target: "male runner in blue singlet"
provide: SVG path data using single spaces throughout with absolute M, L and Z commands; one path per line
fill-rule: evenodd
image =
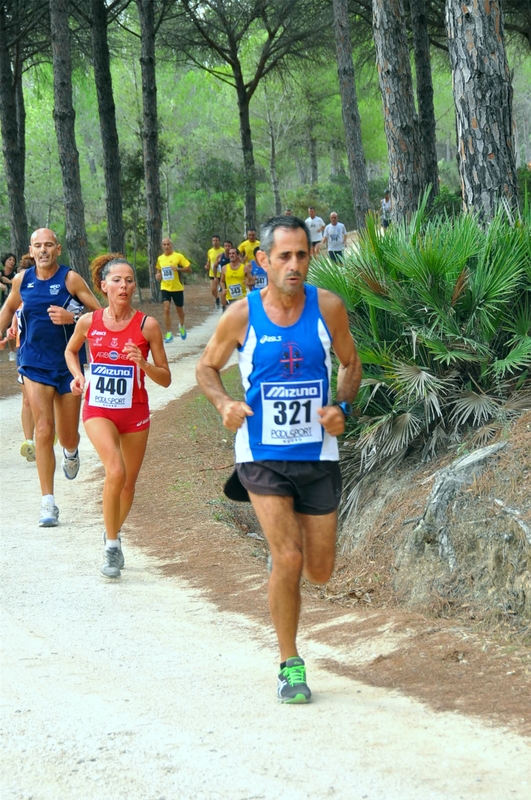
M 334 564 L 338 507 L 341 491 L 337 435 L 342 433 L 361 379 L 361 367 L 342 300 L 330 292 L 305 284 L 309 263 L 311 244 L 305 222 L 294 216 L 279 216 L 268 221 L 261 231 L 261 249 L 255 257 L 268 274 L 268 285 L 231 306 L 220 321 L 199 362 L 196 375 L 203 392 L 219 411 L 225 427 L 236 432 L 236 465 L 239 482 L 246 488 L 269 545 L 272 561 L 269 589 L 269 605 L 280 648 L 279 701 L 287 703 L 304 703 L 310 700 L 304 661 L 298 655 L 296 639 L 300 609 L 300 580 L 302 575 L 316 584 L 329 580 Z M 219 374 L 237 347 L 246 401 L 234 401 L 225 391 Z M 331 396 L 332 347 L 340 363 L 335 402 Z
M 63 450 L 62 466 L 65 476 L 70 480 L 76 477 L 79 469 L 78 451 L 80 398 L 73 395 L 70 389 L 71 376 L 66 364 L 64 352 L 79 315 L 73 308 L 97 309 L 101 306 L 82 277 L 71 269 L 58 263 L 61 247 L 54 232 L 42 227 L 31 235 L 30 253 L 36 264 L 15 277 L 10 295 L 0 313 L 0 332 L 10 323 L 13 314 L 22 302 L 19 359 L 19 372 L 22 376 L 35 423 L 35 455 L 42 495 L 39 525 L 43 527 L 55 527 L 58 523 L 59 512 L 54 499 L 55 454 L 53 449 L 55 430 Z

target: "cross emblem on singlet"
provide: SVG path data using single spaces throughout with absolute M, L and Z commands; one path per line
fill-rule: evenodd
M 293 376 L 300 368 L 304 359 L 303 358 L 299 345 L 290 343 L 285 345 L 281 353 L 280 363 L 281 363 L 283 372 Z

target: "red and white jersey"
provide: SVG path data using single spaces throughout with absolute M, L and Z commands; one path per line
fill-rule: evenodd
M 144 372 L 133 362 L 127 359 L 123 351 L 125 344 L 131 342 L 137 345 L 146 361 L 150 349 L 149 344 L 142 331 L 147 316 L 137 310 L 125 329 L 117 332 L 106 329 L 103 319 L 104 309 L 93 311 L 92 322 L 87 334 L 90 354 L 89 377 L 85 402 L 92 406 L 108 409 L 124 409 L 131 408 L 133 404 L 149 402 L 144 383 Z

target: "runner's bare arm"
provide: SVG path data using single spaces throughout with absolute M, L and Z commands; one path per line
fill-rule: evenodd
M 319 307 L 332 337 L 332 346 L 340 363 L 337 379 L 337 389 L 336 400 L 352 402 L 358 391 L 361 382 L 362 372 L 361 364 L 350 329 L 347 312 L 342 300 L 333 293 L 319 289 Z M 336 406 L 326 406 L 320 411 L 321 423 L 327 432 L 332 435 L 338 435 L 344 431 L 345 425 L 345 418 L 341 409 Z
M 65 359 L 67 366 L 73 377 L 71 384 L 71 390 L 73 395 L 82 395 L 85 384 L 85 377 L 79 362 L 78 353 L 86 339 L 88 331 L 92 322 L 92 313 L 88 313 L 83 315 L 77 323 L 73 334 L 69 341 L 65 350 Z
M 88 311 L 93 311 L 101 308 L 101 304 L 90 289 L 85 280 L 77 273 L 72 270 L 70 270 L 67 274 L 65 282 L 67 290 L 80 301 Z
M 24 273 L 20 272 L 13 280 L 10 294 L 3 305 L 0 311 L 0 333 L 8 327 L 11 322 L 12 316 L 20 305 L 22 301 L 20 293 L 20 288 Z
M 206 347 L 198 363 L 196 373 L 197 381 L 205 396 L 216 408 L 221 415 L 223 424 L 226 428 L 234 432 L 240 428 L 246 416 L 252 415 L 252 409 L 244 402 L 235 400 L 230 397 L 223 386 L 220 373 L 237 347 L 243 343 L 248 327 L 248 306 L 246 300 L 242 300 L 230 307 L 222 317 L 214 333 Z
M 166 355 L 158 322 L 153 317 L 148 316 L 145 322 L 143 330 L 144 335 L 150 345 L 150 348 L 153 359 L 153 363 L 145 361 L 139 348 L 132 343 L 126 343 L 123 352 L 127 355 L 128 359 L 136 363 L 145 373 L 149 378 L 159 385 L 167 388 L 171 383 L 172 378 Z

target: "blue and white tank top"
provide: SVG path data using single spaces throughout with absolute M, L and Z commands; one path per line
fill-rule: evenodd
M 48 313 L 49 305 L 57 305 L 73 311 L 83 307 L 66 287 L 66 276 L 71 268 L 60 264 L 58 269 L 52 277 L 44 281 L 37 277 L 35 267 L 25 270 L 20 290 L 22 301 L 19 358 L 19 366 L 24 367 L 32 367 L 47 370 L 67 370 L 64 352 L 67 344 L 75 328 L 74 324 L 57 325 L 52 322 Z M 80 351 L 80 364 L 86 363 L 86 352 L 84 346 Z
M 235 449 L 237 463 L 259 460 L 281 460 L 300 461 L 339 460 L 337 438 L 326 433 L 320 422 L 317 410 L 331 402 L 330 382 L 332 368 L 330 351 L 332 340 L 319 309 L 317 288 L 305 284 L 305 305 L 299 320 L 291 326 L 281 327 L 272 322 L 265 313 L 260 292 L 252 292 L 248 295 L 249 313 L 249 325 L 245 341 L 239 349 L 239 364 L 246 401 L 255 414 L 247 418 L 236 434 Z
M 260 290 L 266 286 L 268 282 L 268 275 L 267 271 L 260 267 L 257 262 L 253 259 L 251 263 L 251 275 L 255 278 L 255 282 L 252 287 L 252 291 Z

